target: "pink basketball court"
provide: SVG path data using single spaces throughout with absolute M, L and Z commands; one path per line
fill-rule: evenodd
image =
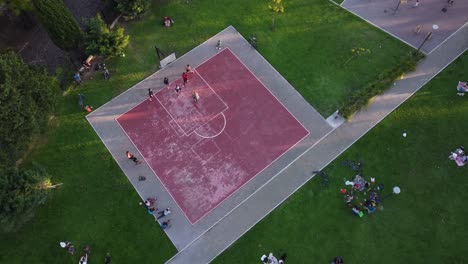
M 189 81 L 185 87 L 181 78 L 173 82 L 169 86 L 155 94 L 152 100 L 147 99 L 119 117 L 117 121 L 192 224 L 196 223 L 237 190 L 304 138 L 309 133 L 230 50 L 226 48 L 197 67 L 189 75 Z M 195 91 L 200 97 L 199 102 L 194 102 L 192 95 Z M 175 91 L 176 84 L 182 86 L 182 91 L 178 96 Z

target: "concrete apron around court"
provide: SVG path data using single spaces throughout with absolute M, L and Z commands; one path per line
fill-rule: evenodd
M 466 24 L 418 64 L 416 71 L 407 74 L 395 82 L 394 86 L 383 94 L 374 98 L 368 106 L 355 114 L 351 120 L 336 128 L 318 143 L 310 148 L 294 162 L 286 167 L 274 178 L 237 207 L 209 230 L 166 262 L 171 264 L 202 263 L 209 263 L 285 200 L 313 177 L 312 171 L 321 170 L 386 117 L 459 56 L 468 49 L 468 28 Z M 454 80 L 454 85 L 446 89 L 452 89 L 456 95 L 455 85 L 458 80 Z M 255 259 L 261 256 L 251 256 Z

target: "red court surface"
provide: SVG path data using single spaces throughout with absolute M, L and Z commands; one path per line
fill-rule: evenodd
M 196 68 L 189 76 L 189 82 L 182 90 L 181 94 L 177 96 L 174 89 L 176 84 L 182 85 L 182 79 L 177 80 L 164 89 L 155 94 L 153 100 L 146 100 L 117 118 L 118 122 L 189 220 L 193 224 L 201 219 L 232 194 L 309 134 L 309 133 L 244 65 L 229 49 L 225 49 Z M 197 91 L 200 96 L 199 102 L 195 103 L 192 98 L 192 91 Z

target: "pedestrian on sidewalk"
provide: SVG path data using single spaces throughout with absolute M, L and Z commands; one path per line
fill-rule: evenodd
M 153 90 L 152 92 L 151 88 L 148 88 L 148 90 L 149 100 L 152 101 L 153 95 Z
M 175 91 L 177 95 L 178 96 L 179 96 L 182 90 L 182 88 L 178 85 L 176 85 L 175 90 Z
M 193 72 L 193 71 L 190 65 L 188 63 L 186 67 L 185 68 L 185 69 L 187 73 L 192 72 Z
M 166 208 L 164 211 L 158 212 L 158 216 L 157 219 L 159 219 L 170 214 L 171 214 L 170 208 Z
M 193 92 L 192 96 L 194 100 L 195 103 L 199 103 L 198 102 L 200 98 L 199 94 L 197 92 Z
M 167 77 L 165 77 L 163 81 L 165 85 L 168 85 L 169 83 L 169 81 Z
M 131 153 L 132 152 L 126 151 L 127 158 L 133 161 L 135 164 L 136 165 L 141 163 L 141 161 L 137 161 L 139 160 Z
M 216 45 L 216 49 L 219 50 L 221 49 L 221 40 L 218 40 Z
M 162 229 L 164 230 L 170 228 L 171 224 L 170 226 L 170 220 L 168 220 L 161 223 L 161 225 Z
M 188 81 L 188 74 L 185 72 L 182 73 L 183 83 L 184 87 L 187 83 Z
M 415 4 L 411 7 L 415 8 L 418 7 L 420 3 L 419 0 L 416 0 Z

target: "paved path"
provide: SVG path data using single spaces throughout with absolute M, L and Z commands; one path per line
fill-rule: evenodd
M 429 53 L 468 21 L 468 1 L 459 1 L 455 0 L 453 4 L 448 4 L 446 0 L 420 0 L 420 6 L 414 7 L 416 0 L 403 0 L 395 12 L 398 2 L 397 0 L 345 0 L 341 6 L 370 23 L 375 25 L 397 38 L 416 48 L 422 43 L 429 32 L 433 33 L 431 38 L 423 46 L 422 51 Z M 421 25 L 421 29 L 419 33 L 415 33 L 416 26 Z M 440 11 L 445 8 L 446 12 Z
M 419 64 L 416 71 L 405 76 L 384 94 L 376 97 L 370 105 L 355 115 L 351 121 L 343 124 L 334 130 L 327 136 L 297 159 L 291 166 L 287 167 L 267 184 L 258 190 L 249 198 L 209 230 L 167 262 L 171 264 L 202 263 L 207 263 L 211 261 L 274 209 L 304 184 L 312 178 L 311 171 L 322 169 L 332 161 L 400 105 L 461 54 L 468 49 L 468 24 L 464 26 L 423 60 Z M 455 89 L 451 87 L 447 89 Z

